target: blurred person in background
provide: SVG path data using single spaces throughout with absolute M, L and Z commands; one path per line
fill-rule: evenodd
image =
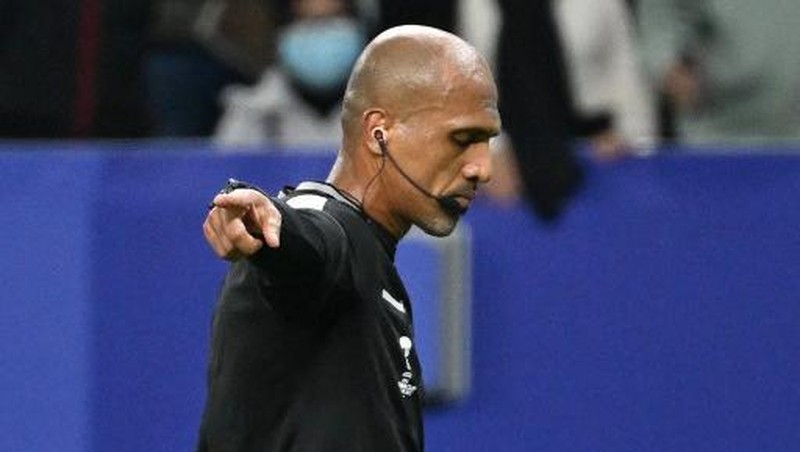
M 269 150 L 271 146 L 286 147 L 304 151 L 334 152 L 341 141 L 340 115 L 342 96 L 351 69 L 369 37 L 368 25 L 361 18 L 356 2 L 345 0 L 291 0 L 285 13 L 285 21 L 281 25 L 277 35 L 276 62 L 262 74 L 258 83 L 253 86 L 230 86 L 223 92 L 222 101 L 225 111 L 216 127 L 214 138 L 223 151 L 247 149 Z
M 273 59 L 275 16 L 275 8 L 270 0 L 154 0 L 149 35 L 149 49 L 146 60 L 145 71 L 148 88 L 148 104 L 154 120 L 154 135 L 165 137 L 203 137 L 211 135 L 222 113 L 218 97 L 225 86 L 235 83 L 253 83 L 262 71 Z
M 637 0 L 637 6 L 642 44 L 642 55 L 647 68 L 656 85 L 670 99 L 675 117 L 677 139 L 690 144 L 787 140 L 800 140 L 800 36 L 797 32 L 797 24 L 800 17 L 800 2 L 793 0 L 767 0 L 755 2 L 748 0 Z
M 629 155 L 644 155 L 652 151 L 658 134 L 657 127 L 656 101 L 640 65 L 637 40 L 628 6 L 624 0 L 554 0 L 554 11 L 564 47 L 576 110 L 578 134 L 590 138 L 592 155 L 601 160 L 612 160 Z
M 146 33 L 150 10 L 150 0 L 0 0 L 0 136 L 18 138 L 140 137 L 149 134 L 150 123 L 145 101 L 145 89 L 141 74 L 142 61 L 146 47 Z

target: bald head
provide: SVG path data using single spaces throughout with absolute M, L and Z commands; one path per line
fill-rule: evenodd
M 389 29 L 378 35 L 364 50 L 355 65 L 345 93 L 342 119 L 346 148 L 347 140 L 358 134 L 360 120 L 364 112 L 371 108 L 382 108 L 399 118 L 430 102 L 443 101 L 463 81 L 475 81 L 493 84 L 491 73 L 487 63 L 474 47 L 455 35 L 431 27 L 407 25 Z

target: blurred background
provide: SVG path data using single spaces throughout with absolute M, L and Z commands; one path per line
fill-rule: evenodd
M 205 246 L 200 227 L 208 201 L 229 177 L 253 181 L 271 192 L 308 178 L 324 179 L 340 143 L 338 112 L 347 75 L 364 44 L 386 27 L 407 23 L 432 25 L 457 33 L 478 47 L 496 71 L 504 133 L 493 142 L 495 174 L 455 237 L 437 241 L 412 234 L 397 258 L 416 298 L 417 330 L 432 396 L 427 409 L 427 448 L 436 451 L 800 451 L 800 327 L 800 208 L 800 35 L 795 32 L 800 3 L 791 0 L 183 0 L 0 0 L 0 200 L 6 212 L 0 226 L 0 451 L 192 451 L 203 404 L 211 315 L 226 266 Z

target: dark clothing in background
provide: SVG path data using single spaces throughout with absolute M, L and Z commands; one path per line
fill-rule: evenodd
M 197 44 L 187 42 L 169 46 L 162 46 L 152 49 L 147 59 L 144 71 L 148 89 L 148 102 L 153 122 L 153 135 L 161 137 L 206 137 L 212 135 L 222 113 L 223 109 L 219 99 L 221 91 L 228 85 L 252 82 L 239 72 L 223 63 L 205 48 Z
M 0 137 L 50 137 L 68 136 L 71 130 L 76 76 L 75 66 L 77 31 L 79 11 L 74 0 L 0 0 Z
M 140 66 L 145 48 L 146 26 L 149 14 L 149 0 L 0 0 L 0 136 L 32 138 L 83 137 L 126 137 L 147 135 L 148 123 Z
M 105 137 L 139 137 L 150 135 L 151 121 L 146 102 L 147 89 L 143 75 L 143 64 L 148 48 L 147 36 L 150 17 L 151 0 L 95 0 L 103 3 L 101 46 L 99 54 L 97 94 L 97 108 L 92 127 L 88 132 L 90 136 Z
M 380 0 L 380 31 L 395 26 L 406 24 L 426 25 L 442 29 L 453 33 L 455 28 L 457 0 L 404 0 L 400 1 L 394 0 Z
M 273 61 L 276 19 L 274 9 L 279 2 L 268 0 L 157 0 L 154 5 L 149 33 L 150 50 L 146 59 L 144 72 L 149 90 L 148 101 L 154 124 L 153 135 L 165 137 L 202 137 L 211 136 L 224 110 L 220 100 L 222 91 L 229 85 L 255 83 L 261 72 Z
M 525 197 L 539 217 L 546 220 L 557 218 L 582 182 L 583 174 L 571 148 L 571 141 L 575 135 L 576 117 L 572 104 L 563 54 L 549 0 L 498 0 L 502 10 L 503 22 L 497 53 L 497 80 L 500 93 L 500 107 L 504 128 L 512 142 L 518 163 Z

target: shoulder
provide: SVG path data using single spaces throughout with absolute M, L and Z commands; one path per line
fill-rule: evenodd
M 327 205 L 331 198 L 319 194 L 311 193 L 295 193 L 282 199 L 283 202 L 290 208 L 298 210 L 307 210 L 320 212 L 324 212 Z
M 282 191 L 277 198 L 284 202 L 293 209 L 315 211 L 339 218 L 361 219 L 359 207 L 355 202 L 350 199 L 338 189 L 329 183 L 314 181 L 303 181 L 295 188 L 290 187 Z
M 297 191 L 273 200 L 279 208 L 290 217 L 294 217 L 302 223 L 312 225 L 322 236 L 339 240 L 345 240 L 347 236 L 346 219 L 347 206 L 342 206 L 340 201 L 319 193 Z

